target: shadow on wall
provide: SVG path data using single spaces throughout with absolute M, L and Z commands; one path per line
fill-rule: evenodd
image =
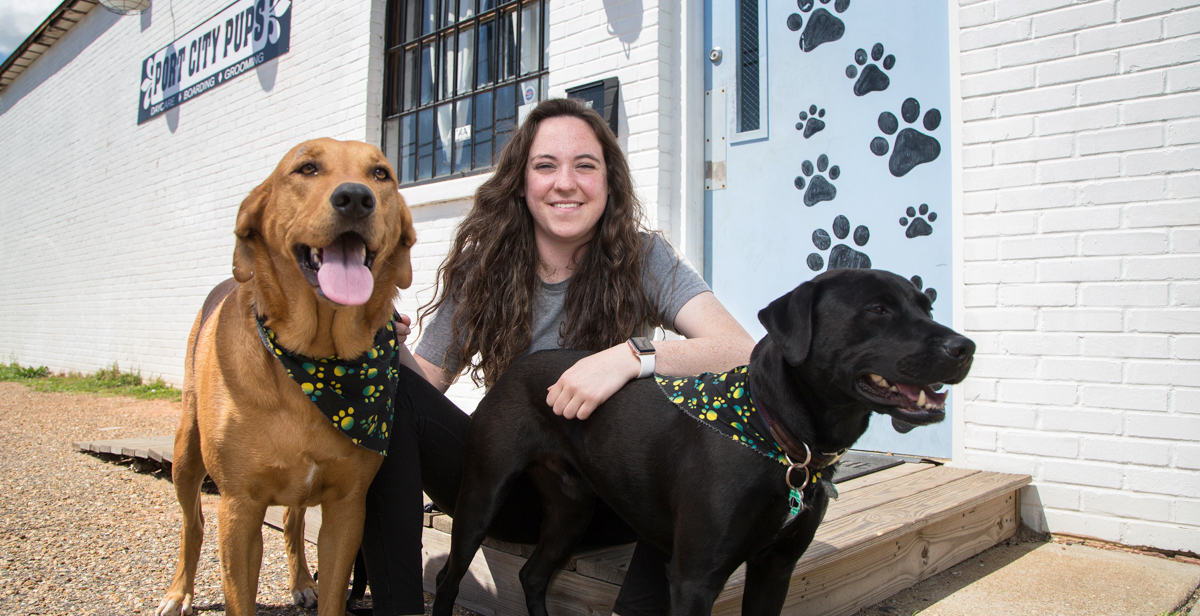
M 604 0 L 604 6 L 608 27 L 608 33 L 618 38 L 622 44 L 627 59 L 630 55 L 632 44 L 639 38 L 643 25 L 643 0 Z
M 80 53 L 103 35 L 121 17 L 106 10 L 94 9 L 66 34 L 36 60 L 12 83 L 0 93 L 0 115 L 4 114 L 26 96 L 71 63 Z

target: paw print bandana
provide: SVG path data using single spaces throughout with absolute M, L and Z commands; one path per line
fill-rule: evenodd
M 386 456 L 393 416 L 393 397 L 397 387 L 399 360 L 393 327 L 391 321 L 376 334 L 373 347 L 359 358 L 347 360 L 337 356 L 315 359 L 292 353 L 276 344 L 274 333 L 258 318 L 258 332 L 265 347 L 284 367 L 288 375 L 337 429 L 356 444 Z
M 782 448 L 772 436 L 767 421 L 755 406 L 749 390 L 747 366 L 742 366 L 725 373 L 707 373 L 691 377 L 674 377 L 655 374 L 655 378 L 662 392 L 684 413 L 734 441 L 786 467 L 791 465 Z M 812 474 L 812 481 L 832 498 L 838 498 L 828 469 Z M 791 514 L 796 515 L 802 507 L 800 494 L 793 488 L 790 498 Z

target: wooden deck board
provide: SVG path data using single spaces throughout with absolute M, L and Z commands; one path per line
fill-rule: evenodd
M 1019 526 L 1019 491 L 1031 478 L 910 462 L 838 484 L 841 497 L 832 503 L 813 543 L 797 565 L 783 613 L 792 616 L 816 614 L 849 615 L 948 568 L 1011 536 Z M 632 544 L 577 553 L 551 584 L 548 599 L 552 614 L 590 616 L 609 613 L 632 553 Z M 534 546 L 487 541 L 476 556 L 461 591 L 459 603 L 485 616 L 523 615 L 527 611 L 517 575 Z M 74 443 L 81 450 L 145 458 L 169 464 L 173 447 L 173 436 Z M 451 521 L 446 515 L 425 514 L 424 544 L 425 588 L 431 592 L 449 548 Z M 733 574 L 714 607 L 714 615 L 738 614 L 745 578 L 744 566 Z M 319 507 L 306 511 L 305 540 L 316 543 L 321 520 Z M 265 523 L 282 529 L 283 507 L 269 507 Z

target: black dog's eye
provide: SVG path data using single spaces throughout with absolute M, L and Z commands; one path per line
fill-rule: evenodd
M 373 172 L 373 177 L 377 180 L 381 181 L 385 181 L 389 179 L 389 173 L 385 168 L 381 167 L 376 167 Z
M 886 308 L 882 306 L 875 306 L 868 309 L 868 311 L 877 314 L 887 314 L 888 312 Z
M 311 163 L 306 163 L 300 167 L 296 171 L 299 173 L 306 175 L 314 175 L 318 173 L 318 168 L 315 164 Z

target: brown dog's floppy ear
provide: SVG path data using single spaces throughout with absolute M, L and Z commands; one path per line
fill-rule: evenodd
M 411 213 L 401 197 L 400 205 L 401 231 L 392 258 L 397 271 L 397 280 L 396 284 L 398 288 L 405 289 L 411 285 L 412 279 L 412 272 L 410 256 L 411 248 L 416 242 L 416 234 L 412 219 Z
M 235 279 L 242 284 L 248 281 L 254 276 L 255 255 L 251 240 L 259 231 L 263 211 L 270 196 L 272 179 L 270 178 L 251 191 L 241 204 L 237 217 L 234 231 L 236 238 L 233 262 L 233 274 Z
M 791 292 L 775 300 L 758 313 L 759 321 L 766 329 L 771 339 L 781 351 L 790 365 L 797 366 L 803 362 L 808 354 L 812 337 L 812 307 L 815 285 L 814 281 L 808 281 L 799 286 Z

